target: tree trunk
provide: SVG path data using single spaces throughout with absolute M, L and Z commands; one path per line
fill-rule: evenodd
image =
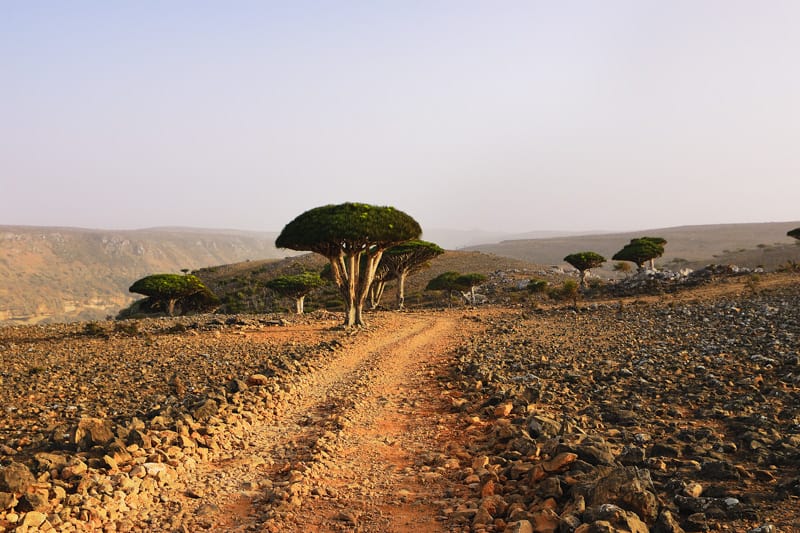
M 580 270 L 579 273 L 580 284 L 580 288 L 583 289 L 585 288 L 585 283 L 586 271 L 584 270 Z
M 170 317 L 174 316 L 174 313 L 175 305 L 177 301 L 178 300 L 173 298 L 168 300 L 167 311 L 167 312 Z
M 649 260 L 650 264 L 650 269 L 656 271 L 654 263 L 655 258 L 652 258 Z
M 304 313 L 304 301 L 305 295 L 301 295 L 301 296 L 296 297 L 296 314 L 301 315 Z
M 397 279 L 397 308 L 401 311 L 404 307 L 404 286 L 407 274 L 407 271 L 403 270 L 396 273 Z
M 370 306 L 373 310 L 377 308 L 380 304 L 385 287 L 386 282 L 382 281 L 377 281 L 372 284 L 370 288 L 369 293 Z

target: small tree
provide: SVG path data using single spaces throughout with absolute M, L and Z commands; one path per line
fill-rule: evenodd
M 397 279 L 397 309 L 404 309 L 404 285 L 408 275 L 423 268 L 430 260 L 444 253 L 444 249 L 433 243 L 420 240 L 413 240 L 387 249 L 382 258 L 378 270 L 387 270 L 380 281 L 382 285 L 392 279 Z
M 193 275 L 161 274 L 154 274 L 138 280 L 129 288 L 130 292 L 144 295 L 154 300 L 156 304 L 162 306 L 170 316 L 174 315 L 175 306 L 179 302 L 187 302 L 192 299 L 195 303 L 207 302 L 208 306 L 217 301 L 216 296 L 204 285 L 200 279 Z
M 591 251 L 585 251 L 568 255 L 563 260 L 568 263 L 580 272 L 580 287 L 585 288 L 585 280 L 586 274 L 590 269 L 599 267 L 607 260 L 601 255 Z
M 800 242 L 800 227 L 794 229 L 787 232 L 787 235 L 796 239 Z
M 633 239 L 612 257 L 613 260 L 634 262 L 641 271 L 645 262 L 651 261 L 651 267 L 654 267 L 654 259 L 663 256 L 666 240 L 659 238 L 643 237 L 641 238 Z
M 469 296 L 465 293 L 463 293 L 464 298 L 469 300 L 471 304 L 475 304 L 475 288 L 479 286 L 485 282 L 487 278 L 485 275 L 477 273 L 461 274 L 455 281 L 455 282 L 459 290 L 464 291 L 469 291 Z
M 305 272 L 301 274 L 280 276 L 266 282 L 265 286 L 273 290 L 282 296 L 294 298 L 295 302 L 296 314 L 303 314 L 304 310 L 304 300 L 307 295 L 315 289 L 322 286 L 326 283 L 317 272 Z
M 286 225 L 276 240 L 276 247 L 319 253 L 330 260 L 332 276 L 343 297 L 345 305 L 345 327 L 365 325 L 363 307 L 383 253 L 386 249 L 409 240 L 418 238 L 421 234 L 421 228 L 415 220 L 405 213 L 391 207 L 382 207 L 358 203 L 346 203 L 337 205 L 328 205 L 312 209 L 303 213 Z
M 460 290 L 460 285 L 455 281 L 462 275 L 455 271 L 447 271 L 430 280 L 425 289 L 427 292 L 428 290 L 435 291 L 446 291 L 448 295 L 448 305 L 449 307 L 453 292 Z
M 565 279 L 560 287 L 552 289 L 551 296 L 560 299 L 572 301 L 573 307 L 577 310 L 577 301 L 580 294 L 578 283 L 573 279 Z

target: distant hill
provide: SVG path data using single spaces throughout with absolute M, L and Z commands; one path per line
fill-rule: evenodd
M 787 231 L 800 226 L 800 221 L 782 222 L 686 226 L 643 230 L 634 232 L 598 234 L 539 239 L 506 240 L 495 244 L 483 244 L 469 247 L 468 249 L 549 265 L 565 265 L 562 258 L 571 253 L 590 250 L 597 252 L 609 259 L 633 238 L 644 236 L 663 237 L 668 241 L 664 255 L 656 264 L 676 266 L 684 265 L 697 267 L 712 263 L 733 263 L 743 266 L 753 266 L 763 265 L 768 268 L 773 268 L 789 259 L 799 260 L 800 249 L 794 244 L 796 240 L 786 236 Z M 611 265 L 610 260 L 604 268 L 610 271 Z
M 604 232 L 576 232 L 552 230 L 532 231 L 521 233 L 495 232 L 476 229 L 468 230 L 437 228 L 424 228 L 422 239 L 433 242 L 446 249 L 454 250 L 507 240 L 532 239 L 539 239 L 591 234 Z
M 175 228 L 156 228 L 122 231 L 46 227 L 0 226 L 0 324 L 27 324 L 58 321 L 91 320 L 115 314 L 137 297 L 127 292 L 132 282 L 148 274 L 162 272 L 179 272 L 183 267 L 191 270 L 210 265 L 233 263 L 240 261 L 284 257 L 291 253 L 274 248 L 275 233 L 227 230 Z

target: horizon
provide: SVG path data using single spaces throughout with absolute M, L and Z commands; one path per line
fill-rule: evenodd
M 774 2 L 766 6 L 740 1 L 669 2 L 614 0 L 601 6 L 585 0 L 557 4 L 513 1 L 494 7 L 478 1 L 365 5 L 349 1 L 325 7 L 301 0 L 287 5 L 243 1 L 224 7 L 187 2 L 106 3 L 94 1 L 32 3 L 11 0 L 5 7 L 0 34 L 5 83 L 0 88 L 0 190 L 0 225 L 118 229 L 172 226 L 275 232 L 299 214 L 318 205 L 355 201 L 401 208 L 427 228 L 479 228 L 465 231 L 511 234 L 538 231 L 615 233 L 654 228 L 796 219 L 800 187 L 800 155 L 794 147 L 800 134 L 800 77 L 791 51 L 800 48 L 793 22 L 800 17 L 800 3 Z
M 756 222 L 726 222 L 699 224 L 680 224 L 672 226 L 654 227 L 648 227 L 614 230 L 595 229 L 591 230 L 561 230 L 557 229 L 513 231 L 509 232 L 501 231 L 483 230 L 479 228 L 435 227 L 429 229 L 429 231 L 443 232 L 495 234 L 499 236 L 520 236 L 530 234 L 559 234 L 556 236 L 591 236 L 636 233 L 697 227 L 704 228 L 719 226 L 756 225 L 800 223 L 800 219 L 796 220 L 771 220 Z M 97 232 L 133 232 L 156 231 L 229 232 L 275 234 L 280 233 L 281 229 L 256 230 L 228 227 L 210 227 L 178 226 L 174 225 L 127 228 L 95 227 L 55 225 L 17 224 L 8 224 L 0 223 L 0 228 L 53 229 L 57 229 Z M 423 226 L 423 237 L 426 229 Z M 548 238 L 546 237 L 532 237 L 536 238 Z

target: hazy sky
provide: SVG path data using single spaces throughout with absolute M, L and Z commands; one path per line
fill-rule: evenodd
M 358 201 L 399 207 L 427 227 L 519 232 L 534 230 L 627 230 L 690 224 L 800 220 L 800 2 L 771 0 L 413 1 L 72 1 L 8 0 L 0 3 L 0 224 L 59 225 L 115 229 L 172 225 L 278 231 L 298 213 L 323 204 Z

